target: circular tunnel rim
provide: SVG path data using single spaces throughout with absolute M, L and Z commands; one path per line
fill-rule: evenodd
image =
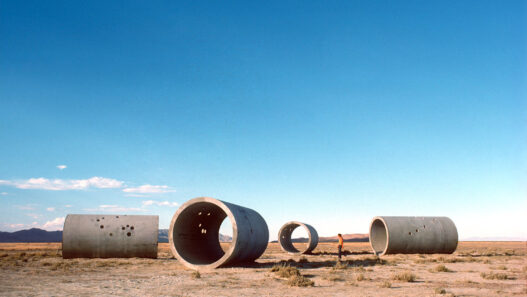
M 388 230 L 388 226 L 383 217 L 379 216 L 373 218 L 370 224 L 369 233 L 369 240 L 370 246 L 373 251 L 375 255 L 381 256 L 385 255 L 388 249 L 390 237 L 390 233 Z M 380 221 L 383 225 L 386 238 L 386 242 L 382 252 L 378 254 L 373 245 L 372 227 L 376 221 Z
M 278 242 L 282 250 L 289 253 L 294 254 L 305 254 L 310 252 L 315 249 L 318 244 L 318 239 L 313 248 L 310 248 L 313 241 L 313 235 L 308 225 L 299 221 L 289 221 L 284 224 L 280 229 L 278 233 Z M 292 237 L 293 231 L 297 228 L 301 226 L 302 227 L 307 231 L 309 239 L 306 249 L 302 250 L 302 251 L 293 246 L 297 251 L 296 252 L 287 250 L 283 247 L 280 239 L 282 235 L 282 233 L 289 225 L 297 225 L 292 231 L 291 233 L 291 237 Z M 293 245 L 292 238 L 290 238 L 289 239 Z M 314 229 L 312 226 L 311 227 Z
M 237 231 L 237 224 L 234 216 L 229 208 L 221 201 L 217 199 L 209 197 L 199 197 L 186 201 L 175 213 L 171 221 L 169 229 L 169 244 L 173 255 L 187 267 L 193 269 L 214 269 L 228 262 L 233 254 L 236 244 L 238 236 Z M 222 209 L 230 220 L 233 231 L 232 241 L 229 248 L 225 251 L 223 256 L 214 262 L 207 264 L 195 264 L 186 260 L 176 249 L 173 236 L 174 226 L 179 216 L 189 207 L 195 204 L 204 202 L 214 204 Z

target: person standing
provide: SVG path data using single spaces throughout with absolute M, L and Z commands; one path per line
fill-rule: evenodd
M 340 262 L 341 258 L 342 250 L 344 241 L 342 236 L 343 235 L 339 233 L 337 237 L 338 237 L 338 259 Z

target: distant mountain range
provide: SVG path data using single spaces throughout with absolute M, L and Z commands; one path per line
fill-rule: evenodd
M 368 234 L 345 234 L 341 235 L 343 236 L 345 242 L 368 242 L 369 238 Z M 319 242 L 336 242 L 338 241 L 337 236 L 334 236 L 330 237 L 319 237 Z M 300 237 L 302 238 L 294 238 L 293 237 L 292 242 L 308 242 L 308 238 Z M 275 240 L 271 242 L 277 242 L 277 240 Z
M 33 228 L 28 230 L 22 230 L 14 232 L 0 232 L 0 242 L 62 242 L 62 231 L 46 231 L 41 229 Z
M 62 242 L 62 231 L 48 231 L 36 228 L 33 228 L 28 230 L 22 230 L 14 232 L 0 232 L 0 242 Z M 168 229 L 160 229 L 158 233 L 158 242 L 163 243 L 168 243 Z M 223 234 L 219 234 L 220 242 L 228 242 L 232 241 L 232 237 Z

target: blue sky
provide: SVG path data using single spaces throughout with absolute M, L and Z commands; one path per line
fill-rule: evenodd
M 197 196 L 210 196 L 258 210 L 267 221 L 273 239 L 283 223 L 295 219 L 312 225 L 324 236 L 339 233 L 367 233 L 370 220 L 377 215 L 442 215 L 453 218 L 462 239 L 481 237 L 527 238 L 523 217 L 527 207 L 527 3 L 523 1 L 402 2 L 376 1 L 309 2 L 301 1 L 207 3 L 203 2 L 67 1 L 0 1 L 0 230 L 9 231 L 30 228 L 60 229 L 67 213 L 160 214 L 160 227 L 166 229 L 177 206 Z

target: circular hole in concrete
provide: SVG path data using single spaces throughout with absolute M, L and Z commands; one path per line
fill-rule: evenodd
M 418 228 L 417 230 L 416 228 L 415 232 L 419 232 Z
M 233 230 L 231 221 L 227 216 L 223 221 L 220 226 L 219 235 L 219 240 L 221 247 L 223 251 L 227 251 L 230 247 L 232 243 Z
M 131 232 L 127 232 L 127 236 L 131 237 L 129 236 L 131 236 Z
M 412 233 L 410 232 L 408 232 L 408 235 L 412 235 Z
M 95 220 L 98 222 L 101 220 L 97 219 Z
M 125 227 L 123 225 L 122 230 L 125 230 Z
M 116 218 L 119 218 L 119 216 L 116 216 Z
M 372 247 L 376 254 L 382 254 L 386 250 L 388 242 L 388 238 L 387 231 L 386 227 L 383 221 L 379 219 L 375 219 L 371 225 L 370 230 L 370 242 Z
M 113 236 L 113 233 L 109 233 L 109 236 Z
M 103 229 L 104 227 L 104 225 L 100 225 L 100 229 Z
M 129 226 L 130 225 L 126 225 L 127 229 Z
M 309 236 L 307 231 L 304 227 L 300 226 L 297 226 L 293 231 L 291 235 L 291 240 L 293 245 L 296 250 L 302 251 L 306 250 L 308 247 L 309 240 Z
M 225 231 L 226 235 L 232 236 L 232 226 L 230 220 L 226 220 L 227 215 L 221 207 L 215 204 L 207 202 L 198 202 L 190 205 L 181 211 L 173 225 L 172 234 L 174 247 L 177 251 L 180 257 L 189 263 L 196 265 L 209 265 L 221 259 L 230 246 L 228 243 L 219 242 L 226 239 L 219 234 Z M 222 226 L 225 220 L 231 228 Z M 202 216 L 202 214 L 208 212 L 212 214 L 209 216 Z
M 133 230 L 134 230 L 134 226 L 131 226 L 130 229 Z

